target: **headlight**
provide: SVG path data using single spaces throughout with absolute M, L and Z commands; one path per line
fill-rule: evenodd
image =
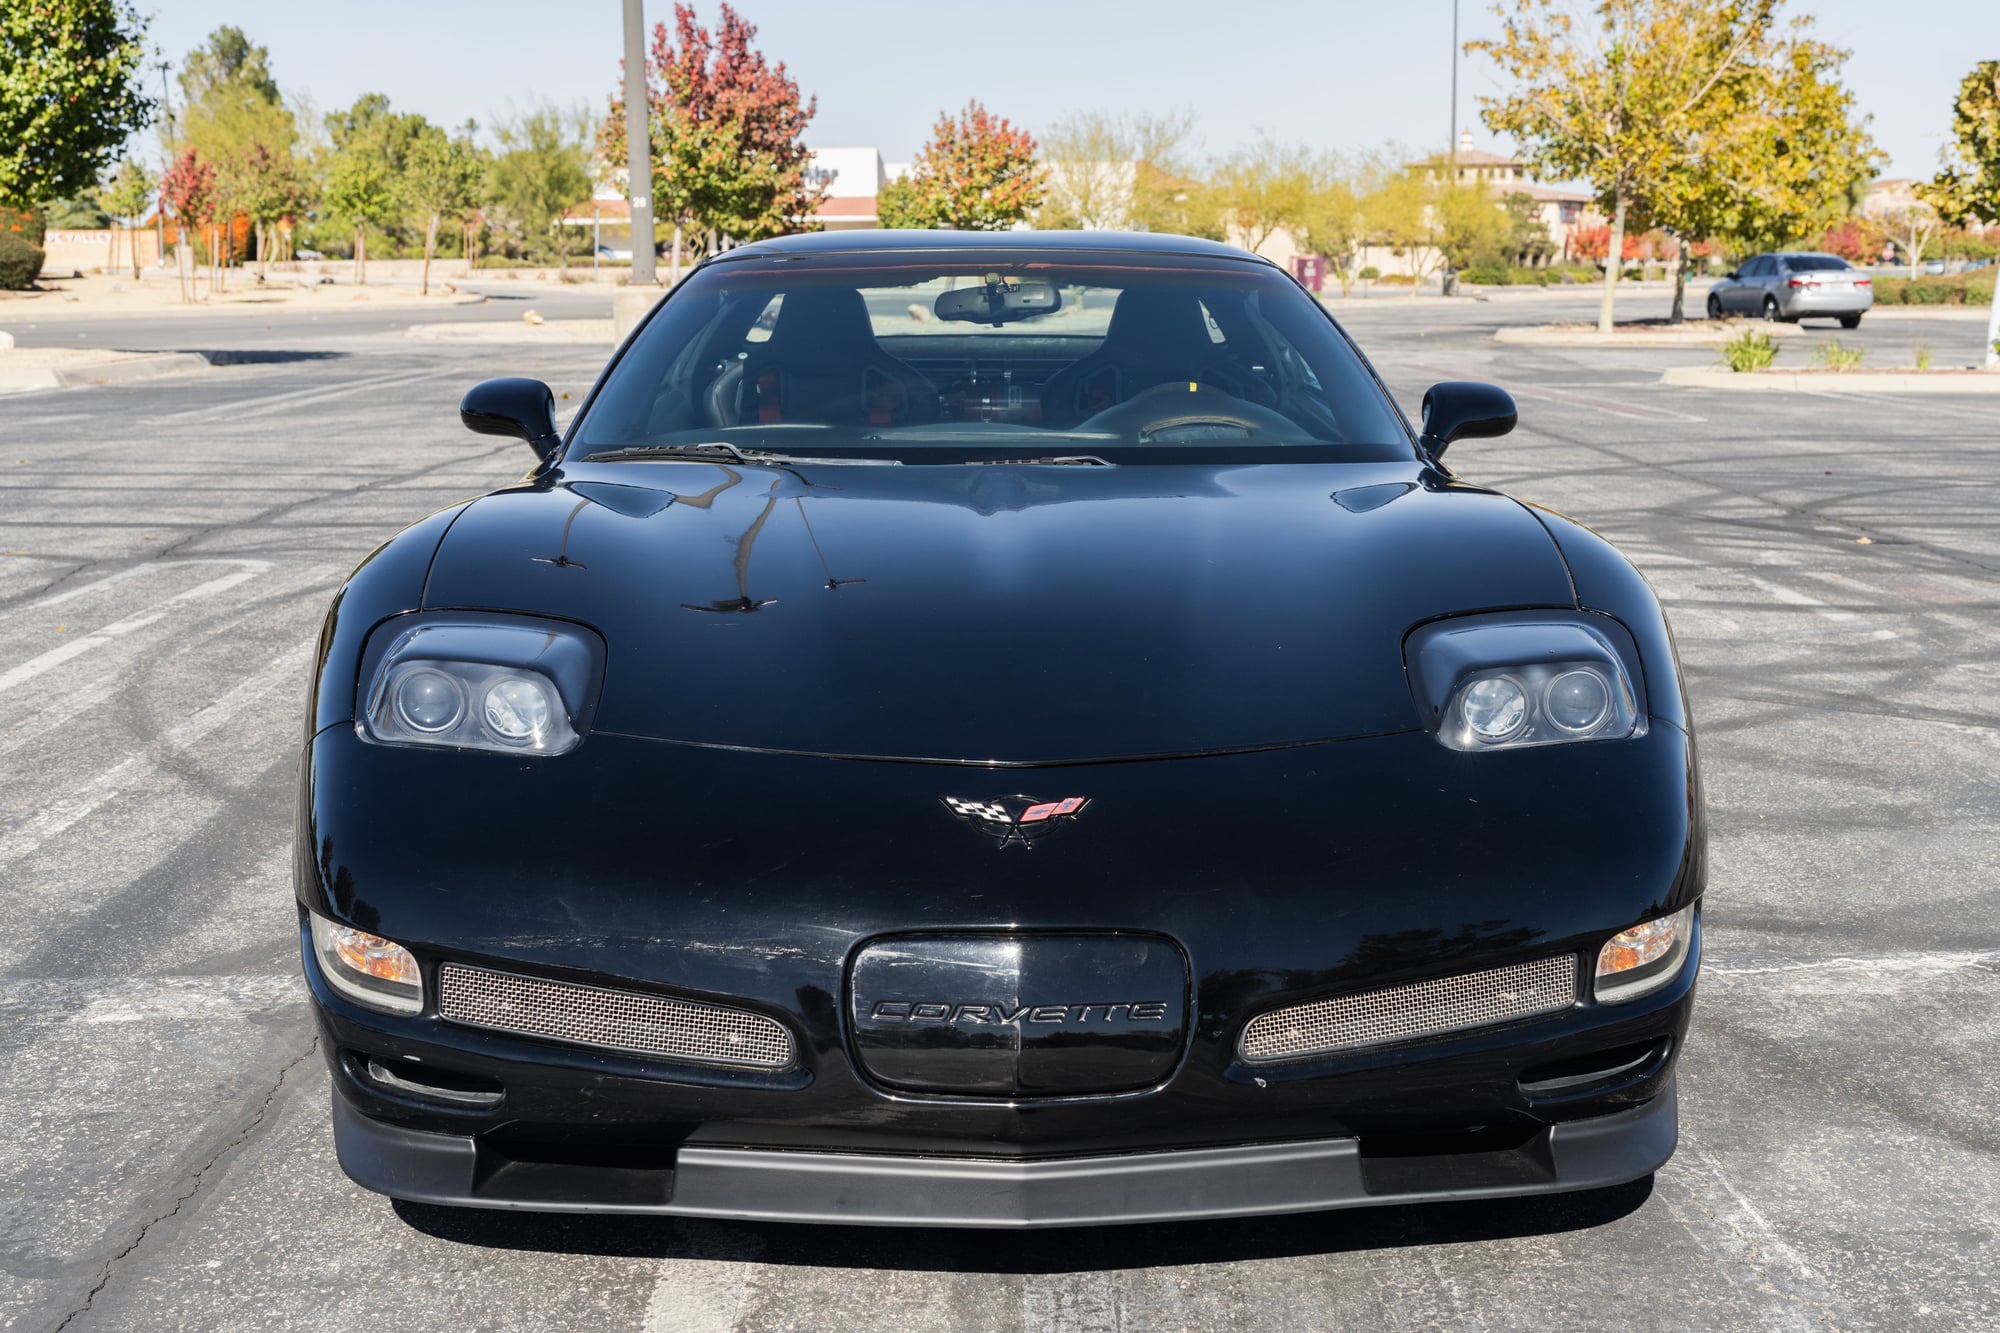
M 1600 950 L 1595 971 L 1594 995 L 1600 1003 L 1619 1003 L 1633 1000 L 1666 986 L 1679 972 L 1690 948 L 1696 905 L 1692 904 L 1675 913 L 1636 925 L 1611 937 Z
M 1623 629 L 1598 617 L 1552 612 L 1468 617 L 1425 625 L 1411 635 L 1405 649 L 1413 688 L 1435 737 L 1451 749 L 1477 751 L 1629 737 L 1643 732 L 1643 712 L 1614 633 L 1623 636 Z
M 562 754 L 579 744 L 593 700 L 602 647 L 595 636 L 572 626 L 513 617 L 467 615 L 399 618 L 378 630 L 364 658 L 367 685 L 356 722 L 360 736 L 375 743 L 451 747 L 543 756 Z
M 363 1005 L 399 1014 L 416 1014 L 422 1009 L 422 988 L 419 970 L 413 956 L 401 946 L 382 937 L 309 913 L 311 942 L 322 973 L 336 990 Z

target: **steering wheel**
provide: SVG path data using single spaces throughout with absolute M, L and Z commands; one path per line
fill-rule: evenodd
M 1247 441 L 1268 434 L 1296 437 L 1300 432 L 1298 425 L 1281 414 L 1214 387 L 1196 382 L 1178 381 L 1152 387 L 1077 424 L 1077 432 L 1105 433 L 1129 437 L 1143 444 L 1200 444 L 1226 440 Z

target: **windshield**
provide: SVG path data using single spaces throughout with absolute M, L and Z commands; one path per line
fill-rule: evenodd
M 1844 259 L 1830 255 L 1809 254 L 1788 256 L 1785 261 L 1787 268 L 1794 272 L 1839 271 L 1848 269 L 1850 265 Z
M 1266 264 L 1128 253 L 940 250 L 868 255 L 769 255 L 705 265 L 676 291 L 617 363 L 576 429 L 567 457 L 643 456 L 693 446 L 915 463 L 985 461 L 1199 462 L 1218 453 L 1239 461 L 1385 461 L 1412 457 L 1410 440 L 1383 391 L 1313 298 Z

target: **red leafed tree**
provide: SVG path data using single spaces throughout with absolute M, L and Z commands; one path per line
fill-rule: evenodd
M 951 227 L 968 230 L 1002 230 L 1025 218 L 1042 200 L 1046 175 L 1035 159 L 1037 144 L 1029 132 L 993 115 L 975 99 L 955 117 L 942 112 L 909 175 L 883 192 L 879 206 L 882 226 L 921 228 Z
M 177 156 L 161 180 L 161 194 L 164 204 L 172 210 L 177 222 L 177 255 L 183 301 L 190 300 L 188 234 L 192 226 L 208 227 L 213 221 L 217 201 L 215 168 L 200 158 L 196 150 L 190 147 Z
M 1885 233 L 1867 218 L 1855 216 L 1844 219 L 1828 228 L 1821 239 L 1820 249 L 1857 264 L 1872 261 L 1880 254 Z
M 1591 262 L 1603 262 L 1609 250 L 1611 229 L 1607 224 L 1591 227 L 1579 227 L 1571 233 L 1569 244 L 1571 253 L 1580 259 Z M 1627 261 L 1648 257 L 1643 235 L 1628 233 L 1623 236 L 1621 250 L 1622 258 Z
M 809 153 L 801 137 L 816 112 L 816 98 L 804 98 L 783 62 L 773 64 L 752 44 L 758 30 L 726 2 L 720 8 L 720 23 L 713 33 L 697 24 L 694 6 L 676 3 L 673 32 L 663 23 L 655 25 L 647 70 L 656 216 L 674 224 L 677 251 L 684 230 L 715 244 L 723 238 L 746 241 L 803 229 L 805 217 L 818 207 L 826 188 L 807 181 Z M 627 157 L 622 83 L 598 136 L 604 160 L 621 164 Z

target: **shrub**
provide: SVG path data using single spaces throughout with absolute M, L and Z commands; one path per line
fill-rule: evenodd
M 1886 276 L 1873 278 L 1873 290 L 1877 304 L 1894 305 L 1984 305 L 1992 300 L 1994 277 L 1989 271 L 1974 271 L 1952 275 L 1912 279 Z
M 1513 281 L 1508 270 L 1502 266 L 1478 264 L 1469 266 L 1459 272 L 1460 281 L 1477 285 L 1506 285 Z
M 1862 364 L 1865 354 L 1865 348 L 1860 346 L 1845 346 L 1836 338 L 1831 338 L 1815 348 L 1811 357 L 1811 364 L 1838 372 L 1857 368 Z
M 1415 285 L 1415 278 L 1407 274 L 1387 274 L 1378 276 L 1377 280 L 1385 285 L 1398 286 L 1410 286 Z
M 1920 343 L 1914 347 L 1914 364 L 1917 371 L 1921 372 L 1930 370 L 1933 353 L 1931 348 L 1928 344 Z
M 41 270 L 45 257 L 45 251 L 12 231 L 0 230 L 0 290 L 30 290 Z
M 45 221 L 38 212 L 0 205 L 0 233 L 9 233 L 24 241 L 28 246 L 41 247 L 45 238 Z
M 1768 368 L 1775 359 L 1778 348 L 1774 337 L 1755 329 L 1746 329 L 1721 344 L 1722 358 L 1732 371 L 1740 373 L 1754 372 Z
M 1375 280 L 1381 277 L 1380 271 L 1376 266 L 1370 265 L 1362 268 L 1357 275 L 1360 280 Z

